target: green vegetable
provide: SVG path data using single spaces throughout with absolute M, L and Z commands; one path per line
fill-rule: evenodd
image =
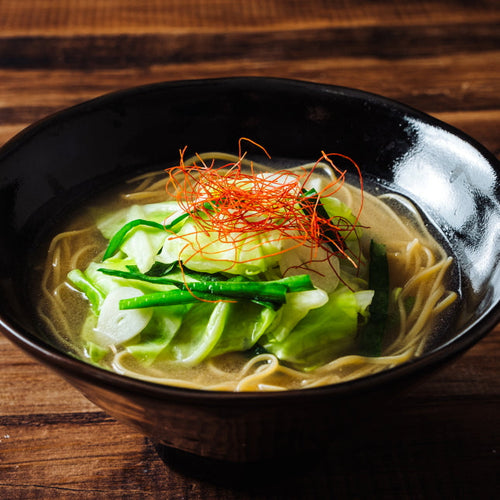
M 303 193 L 303 197 L 300 202 L 301 205 L 305 213 L 311 216 L 316 215 L 321 220 L 328 221 L 330 220 L 330 216 L 323 205 L 323 200 L 318 196 L 311 196 L 311 193 L 316 191 L 313 189 Z M 345 249 L 344 240 L 340 232 L 335 231 L 331 229 L 324 223 L 325 230 L 324 231 L 324 236 L 328 244 L 334 252 Z
M 85 295 L 89 301 L 93 313 L 98 315 L 106 294 L 101 290 L 81 271 L 76 269 L 69 272 L 67 277 L 71 284 Z
M 98 364 L 109 352 L 109 349 L 102 347 L 94 342 L 88 340 L 85 344 L 85 350 L 89 358 L 94 364 Z
M 322 205 L 333 223 L 339 227 L 339 234 L 346 244 L 350 241 L 358 241 L 361 236 L 362 231 L 357 222 L 356 218 L 349 207 L 337 198 L 330 196 L 329 197 L 321 198 Z
M 167 224 L 141 218 L 137 218 L 128 222 L 117 231 L 111 239 L 102 259 L 104 261 L 116 253 L 116 251 L 120 248 L 130 232 L 137 226 L 143 226 L 150 227 L 164 231 L 171 230 L 181 222 L 188 218 L 191 214 L 188 212 L 182 212 L 170 222 Z M 207 202 L 203 206 L 208 209 L 214 209 L 214 204 Z M 140 209 L 138 206 L 134 206 L 131 211 Z
M 248 350 L 257 343 L 275 317 L 276 312 L 252 303 L 236 303 L 220 302 L 216 304 L 198 302 L 184 316 L 180 328 L 172 340 L 159 356 L 164 359 L 181 363 L 185 365 L 196 365 L 204 359 L 230 352 L 243 352 Z
M 174 305 L 167 307 L 156 307 L 153 312 L 153 317 L 147 326 L 141 333 L 139 339 L 134 342 L 127 343 L 126 350 L 132 354 L 138 361 L 146 366 L 151 365 L 155 360 L 167 347 L 171 343 L 182 324 L 184 318 L 191 305 Z
M 179 204 L 175 201 L 162 201 L 164 202 L 153 203 L 142 205 L 134 205 L 110 213 L 102 214 L 98 212 L 94 213 L 96 224 L 101 233 L 108 241 L 127 223 L 136 219 L 144 219 L 160 223 L 164 223 L 165 219 L 180 210 Z
M 184 282 L 163 277 L 140 276 L 131 272 L 100 268 L 103 273 L 128 279 L 134 279 L 153 283 L 178 286 L 179 290 L 153 293 L 130 299 L 125 299 L 120 302 L 120 309 L 129 309 L 190 302 L 196 295 L 202 299 L 217 300 L 224 299 L 240 299 L 264 301 L 274 303 L 286 303 L 286 293 L 314 289 L 309 275 L 299 275 L 272 281 L 255 282 L 251 281 L 238 282 L 229 280 L 221 282 L 208 281 L 204 282 L 194 282 L 187 285 Z
M 287 297 L 287 301 L 279 311 L 279 322 L 274 324 L 267 334 L 269 338 L 275 341 L 280 341 L 284 340 L 300 321 L 312 310 L 323 306 L 329 299 L 328 294 L 322 290 L 318 289 L 290 293 Z
M 173 272 L 178 270 L 178 266 L 177 262 L 169 263 L 168 264 L 155 261 L 152 266 L 145 274 L 149 276 L 154 276 L 158 277 L 167 275 Z M 137 266 L 127 265 L 127 269 L 131 272 L 137 273 L 141 273 L 140 272 Z
M 241 302 L 228 304 L 228 313 L 225 326 L 218 341 L 210 355 L 214 356 L 229 352 L 237 352 L 246 351 L 253 347 L 270 326 L 277 313 L 275 310 L 257 305 L 258 304 Z
M 207 273 L 225 272 L 233 275 L 254 276 L 267 271 L 278 264 L 283 245 L 283 239 L 281 234 L 278 230 L 270 231 L 266 233 L 250 233 L 239 237 L 237 246 L 231 239 L 221 239 L 219 232 L 214 230 L 201 231 L 194 221 L 188 219 L 176 234 L 176 238 L 167 239 L 156 259 L 161 262 L 170 262 L 181 259 L 190 270 Z
M 347 354 L 354 349 L 358 327 L 358 316 L 366 305 L 366 301 L 358 302 L 356 293 L 351 291 L 346 287 L 341 286 L 329 296 L 328 302 L 322 307 L 310 310 L 307 314 L 283 340 L 279 341 L 272 336 L 272 332 L 266 335 L 262 344 L 266 350 L 274 354 L 282 361 L 302 370 L 310 370 L 327 363 L 339 356 Z
M 82 331 L 82 340 L 92 361 L 97 362 L 109 352 L 109 345 L 120 345 L 136 358 L 138 363 L 148 366 L 156 360 L 193 366 L 207 358 L 230 352 L 271 352 L 282 362 L 303 370 L 311 370 L 347 353 L 356 352 L 356 340 L 367 353 L 379 350 L 384 327 L 384 295 L 388 290 L 388 271 L 384 268 L 381 247 L 372 242 L 369 277 L 355 269 L 347 258 L 336 270 L 342 283 L 330 294 L 313 286 L 310 276 L 305 274 L 281 278 L 280 262 L 285 238 L 279 230 L 264 233 L 252 232 L 238 236 L 238 246 L 228 237 L 227 241 L 216 231 L 200 230 L 190 213 L 182 211 L 176 201 L 163 204 L 136 205 L 100 220 L 97 225 L 109 242 L 101 263 L 91 263 L 85 271 L 71 271 L 68 276 L 70 283 L 88 297 L 92 311 Z M 333 243 L 334 251 L 341 249 L 357 257 L 361 255 L 359 237 L 361 233 L 355 217 L 347 206 L 335 198 L 320 198 L 313 189 L 298 200 L 304 212 L 339 226 L 339 231 L 329 229 L 324 236 Z M 137 308 L 137 321 L 128 329 L 119 319 Z M 119 295 L 127 288 L 132 295 Z M 210 203 L 209 210 L 217 210 L 217 206 Z M 360 335 L 360 325 L 365 325 Z
M 181 207 L 175 202 L 167 202 L 159 204 L 133 205 L 127 209 L 121 210 L 110 216 L 100 218 L 97 223 L 100 231 L 110 242 L 104 256 L 106 262 L 111 256 L 124 254 L 131 259 L 141 272 L 147 272 L 155 262 L 155 257 L 162 246 L 169 233 L 164 229 L 171 226 L 164 225 L 167 217 L 169 221 L 177 217 Z
M 208 357 L 216 345 L 225 327 L 230 308 L 230 304 L 226 302 L 220 302 L 215 305 L 207 303 L 193 307 L 184 317 L 181 327 L 174 340 L 174 341 L 163 355 L 168 359 L 172 359 L 187 365 L 196 365 Z
M 110 241 L 106 250 L 103 256 L 102 260 L 105 261 L 116 253 L 122 244 L 124 240 L 130 231 L 134 228 L 138 226 L 145 226 L 155 228 L 163 231 L 167 228 L 162 224 L 152 221 L 141 219 L 136 219 L 129 222 L 122 227 L 113 237 Z
M 228 300 L 228 296 L 219 296 L 208 293 L 198 292 L 195 294 L 186 290 L 171 290 L 164 292 L 156 292 L 128 299 L 122 299 L 120 302 L 120 309 L 124 310 L 131 309 L 145 308 L 163 306 L 194 303 L 203 300 L 209 301 Z
M 374 290 L 374 294 L 372 302 L 369 308 L 369 318 L 367 323 L 360 332 L 359 341 L 359 349 L 364 355 L 371 356 L 380 356 L 382 349 L 382 344 L 387 322 L 388 314 L 390 286 L 389 281 L 389 269 L 385 246 L 377 243 L 372 240 L 370 247 L 369 288 Z

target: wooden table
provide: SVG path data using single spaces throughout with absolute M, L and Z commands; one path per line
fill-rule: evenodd
M 423 110 L 464 130 L 496 154 L 500 154 L 500 10 L 496 1 L 464 2 L 454 0 L 402 2 L 375 1 L 225 0 L 121 0 L 65 2 L 61 0 L 0 0 L 0 145 L 33 121 L 67 106 L 123 87 L 165 80 L 243 75 L 290 77 L 353 87 L 382 94 Z M 149 440 L 108 416 L 47 369 L 38 365 L 0 335 L 0 498 L 182 498 L 199 499 L 296 498 L 497 498 L 500 467 L 500 325 L 494 331 L 454 364 L 402 396 L 399 413 L 387 422 L 387 431 L 365 443 L 354 438 L 351 449 L 329 450 L 319 461 L 305 456 L 308 467 L 279 471 L 270 476 L 257 469 L 237 484 L 227 478 L 203 477 L 188 468 L 160 460 Z

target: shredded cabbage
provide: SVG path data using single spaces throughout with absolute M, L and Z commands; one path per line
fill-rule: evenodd
M 275 232 L 240 235 L 236 246 L 233 241 L 222 241 L 216 231 L 199 231 L 194 220 L 188 215 L 167 231 L 154 227 L 137 226 L 128 233 L 113 256 L 102 262 L 92 262 L 84 271 L 74 270 L 69 275 L 70 282 L 92 301 L 92 308 L 83 331 L 87 353 L 92 362 L 98 362 L 113 346 L 125 349 L 144 365 L 150 365 L 158 359 L 188 366 L 197 365 L 207 358 L 230 352 L 244 352 L 258 346 L 277 356 L 280 361 L 302 370 L 311 370 L 355 349 L 359 327 L 369 316 L 369 308 L 374 292 L 367 287 L 366 272 L 354 269 L 349 262 L 327 254 L 321 246 L 317 264 L 306 261 L 310 247 L 295 245 Z M 286 293 L 286 302 L 281 304 L 258 300 L 200 300 L 195 297 L 182 304 L 126 310 L 120 310 L 120 300 L 124 297 L 139 296 L 176 289 L 175 285 L 141 281 L 140 275 L 151 271 L 157 264 L 178 264 L 168 271 L 168 277 L 187 284 L 203 280 L 224 280 L 237 279 L 244 286 L 246 282 L 279 279 L 285 274 L 310 274 L 314 289 Z M 177 217 L 181 209 L 175 201 L 141 206 L 133 206 L 97 220 L 97 226 L 108 241 L 125 224 L 139 218 L 161 223 Z M 330 217 L 356 224 L 355 217 L 345 204 L 333 197 L 320 199 Z M 362 264 L 366 261 L 359 248 L 360 227 L 344 232 L 346 249 L 360 257 Z M 134 271 L 140 278 L 125 278 L 102 273 L 102 268 L 117 271 Z

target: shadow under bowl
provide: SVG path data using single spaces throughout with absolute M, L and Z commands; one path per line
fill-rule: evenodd
M 235 78 L 161 83 L 112 93 L 54 114 L 21 132 L 0 150 L 0 226 L 3 232 L 0 242 L 0 329 L 8 338 L 33 357 L 51 368 L 112 416 L 140 430 L 158 444 L 204 457 L 241 462 L 255 461 L 315 448 L 342 438 L 344 432 L 357 426 L 368 405 L 378 406 L 467 350 L 496 325 L 500 318 L 500 167 L 497 159 L 467 135 L 420 112 L 383 97 L 351 89 L 290 80 L 259 78 Z M 231 393 L 202 391 L 163 386 L 129 378 L 97 368 L 72 357 L 45 341 L 28 299 L 27 282 L 33 257 L 52 226 L 69 210 L 84 202 L 89 195 L 125 178 L 174 163 L 185 144 L 193 151 L 218 151 L 237 152 L 239 138 L 247 137 L 266 147 L 274 157 L 300 161 L 317 159 L 321 151 L 339 152 L 355 159 L 365 176 L 411 198 L 438 230 L 458 262 L 457 280 L 461 297 L 459 320 L 429 345 L 423 356 L 391 370 L 354 381 L 312 389 L 274 393 Z

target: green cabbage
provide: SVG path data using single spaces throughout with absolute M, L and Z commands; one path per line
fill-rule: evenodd
M 281 362 L 303 370 L 312 370 L 338 357 L 355 351 L 359 327 L 368 321 L 374 291 L 368 288 L 366 259 L 362 256 L 359 244 L 360 228 L 342 231 L 347 249 L 361 258 L 361 268 L 357 272 L 347 259 L 340 259 L 340 283 L 330 294 L 320 289 L 291 292 L 287 289 L 285 305 L 278 305 L 238 298 L 237 301 L 200 301 L 193 298 L 193 303 L 145 308 L 152 310 L 147 324 L 137 333 L 132 329 L 128 338 L 116 342 L 143 364 L 150 365 L 157 360 L 193 366 L 208 358 L 230 352 L 246 352 L 258 346 L 277 356 Z M 168 231 L 143 225 L 134 226 L 125 236 L 111 257 L 102 262 L 93 262 L 84 271 L 74 270 L 67 276 L 72 285 L 86 295 L 92 306 L 81 335 L 91 362 L 97 362 L 107 354 L 113 341 L 97 331 L 98 317 L 109 294 L 121 287 L 133 288 L 144 294 L 177 290 L 173 285 L 131 278 L 132 274 L 143 274 L 181 260 L 185 273 L 174 266 L 168 270 L 168 278 L 182 282 L 206 281 L 216 272 L 218 280 L 255 281 L 256 287 L 262 281 L 281 278 L 280 257 L 285 244 L 278 230 L 263 234 L 251 233 L 240 239 L 237 248 L 232 241 L 221 241 L 216 231 L 200 232 L 188 213 Z M 168 217 L 176 219 L 180 209 L 176 201 L 142 206 L 134 206 L 98 220 L 98 226 L 105 238 L 110 239 L 126 224 L 141 219 L 163 224 Z M 320 199 L 329 216 L 355 224 L 355 218 L 348 206 L 332 197 Z M 122 277 L 99 271 L 104 269 L 122 272 Z
M 354 350 L 358 328 L 358 314 L 365 314 L 369 303 L 367 295 L 362 295 L 358 301 L 357 293 L 350 290 L 346 287 L 342 286 L 330 294 L 328 302 L 322 307 L 310 310 L 307 314 L 283 340 L 276 340 L 271 334 L 267 336 L 263 343 L 264 348 L 275 355 L 282 361 L 302 370 L 310 370 L 327 363 L 335 358 L 349 353 Z
M 238 242 L 236 246 L 232 240 L 222 241 L 217 231 L 200 231 L 193 221 L 187 221 L 175 236 L 168 237 L 161 252 L 157 257 L 158 261 L 166 263 L 182 260 L 187 268 L 197 271 L 206 273 L 225 272 L 236 275 L 252 276 L 266 271 L 278 263 L 280 256 L 276 255 L 283 248 L 283 242 L 279 232 L 275 230 L 265 235 L 259 234 L 250 234 L 243 239 L 240 234 L 228 235 L 228 238 L 236 237 Z

